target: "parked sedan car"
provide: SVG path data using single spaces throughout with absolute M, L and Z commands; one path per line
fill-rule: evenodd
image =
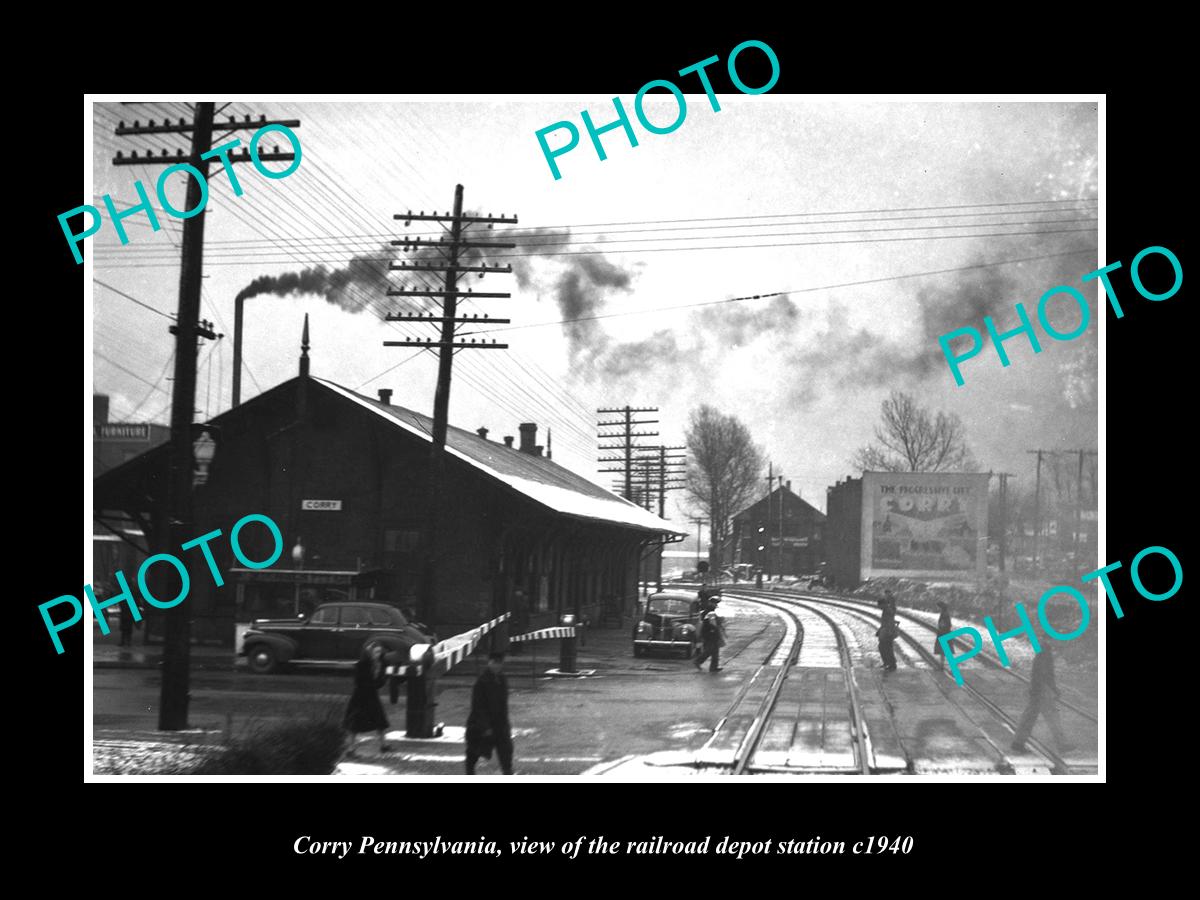
M 693 655 L 699 638 L 699 626 L 702 602 L 698 592 L 675 590 L 653 594 L 648 598 L 645 609 L 634 628 L 633 637 L 634 656 L 641 657 L 649 650 L 666 650 L 680 652 L 688 659 Z
M 436 642 L 436 636 L 416 623 L 410 623 L 398 609 L 382 603 L 340 602 L 321 605 L 307 618 L 255 620 L 245 633 L 241 651 L 247 658 L 250 670 L 259 674 L 269 674 L 288 664 L 324 664 L 352 662 L 358 659 L 366 643 L 379 643 L 385 648 L 385 661 L 392 664 L 407 660 L 410 646 Z

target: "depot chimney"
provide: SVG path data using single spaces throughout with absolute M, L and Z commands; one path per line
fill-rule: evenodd
M 513 446 L 514 437 L 510 435 L 503 438 L 506 447 L 512 448 Z
M 393 389 L 381 388 L 378 391 L 378 395 L 379 401 L 387 405 L 391 405 L 391 400 L 393 393 Z
M 485 427 L 479 427 L 477 431 L 478 436 L 487 441 L 487 437 L 489 430 Z
M 537 426 L 535 423 L 523 423 L 519 424 L 520 440 L 519 451 L 533 455 L 536 453 L 535 442 L 536 444 Z

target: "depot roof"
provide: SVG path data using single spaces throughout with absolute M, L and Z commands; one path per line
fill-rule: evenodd
M 686 534 L 671 523 L 593 483 L 545 457 L 524 452 L 450 425 L 447 430 L 446 452 L 539 504 L 558 513 L 577 518 L 616 524 L 659 533 Z M 433 419 L 420 413 L 361 395 L 329 380 L 313 377 L 312 381 L 342 398 L 359 406 L 413 436 L 427 442 L 432 440 Z

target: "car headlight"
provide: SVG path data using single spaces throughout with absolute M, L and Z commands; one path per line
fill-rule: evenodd
M 637 628 L 637 632 L 639 635 L 651 633 L 652 627 L 648 622 L 643 621 L 638 624 Z
M 689 635 L 693 633 L 695 629 L 693 625 L 689 624 L 684 624 L 679 628 L 680 633 L 684 635 Z

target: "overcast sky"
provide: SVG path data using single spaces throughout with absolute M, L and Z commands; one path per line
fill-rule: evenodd
M 487 239 L 516 239 L 519 249 L 492 253 L 489 261 L 513 263 L 516 273 L 462 281 L 477 291 L 512 292 L 512 299 L 471 301 L 463 311 L 513 319 L 491 336 L 511 344 L 507 351 L 464 351 L 456 357 L 449 421 L 463 428 L 488 427 L 497 440 L 527 420 L 553 430 L 554 459 L 608 486 L 609 476 L 594 473 L 596 406 L 659 406 L 661 439 L 679 445 L 689 412 L 702 402 L 738 416 L 803 497 L 824 510 L 825 488 L 853 472 L 848 459 L 871 436 L 881 402 L 894 387 L 961 416 L 981 468 L 1017 472 L 1017 488 L 1032 487 L 1031 449 L 1096 448 L 1096 316 L 1084 337 L 1064 344 L 1045 339 L 1037 356 L 1022 337 L 1007 342 L 1012 364 L 1004 369 L 990 349 L 964 365 L 965 387 L 956 387 L 936 345 L 936 335 L 992 314 L 1000 327 L 1014 327 L 1017 300 L 1033 314 L 1042 292 L 1097 268 L 1097 115 L 1094 103 L 813 103 L 789 96 L 721 96 L 716 114 L 702 95 L 690 96 L 685 123 L 671 135 L 650 135 L 633 120 L 640 145 L 632 149 L 620 129 L 602 136 L 609 159 L 599 162 L 587 138 L 558 161 L 564 177 L 554 180 L 533 135 L 539 129 L 589 109 L 598 125 L 610 120 L 611 98 L 549 99 L 536 102 L 234 103 L 222 113 L 301 119 L 302 163 L 287 179 L 268 180 L 243 163 L 237 169 L 245 194 L 234 198 L 224 175 L 214 175 L 207 216 L 203 314 L 227 337 L 201 350 L 197 406 L 210 417 L 230 406 L 234 296 L 257 279 L 326 266 L 306 281 L 324 294 L 258 295 L 246 302 L 244 399 L 296 375 L 302 316 L 311 314 L 312 373 L 373 396 L 379 387 L 394 388 L 393 403 L 430 413 L 436 366 L 433 354 L 381 345 L 404 335 L 433 336 L 433 330 L 383 323 L 382 312 L 416 309 L 412 301 L 386 297 L 378 271 L 401 252 L 386 242 L 436 226 L 392 220 L 395 212 L 450 210 L 457 182 L 471 211 L 519 216 L 519 226 L 480 232 Z M 94 390 L 112 395 L 112 419 L 167 422 L 171 346 L 167 319 L 97 283 Z M 131 243 L 121 246 L 109 222 L 90 242 L 96 279 L 164 313 L 177 309 L 181 222 L 159 212 L 165 228 L 155 233 L 139 215 L 127 227 Z M 112 167 L 115 150 L 184 147 L 181 137 L 115 138 L 116 121 L 191 115 L 182 103 L 96 105 L 94 205 L 108 192 L 120 206 L 135 202 L 134 179 L 152 188 L 162 167 Z M 669 123 L 676 107 L 671 100 L 646 104 L 651 121 Z M 1079 318 L 1065 303 L 1051 317 L 1068 331 Z M 1032 257 L 1031 261 L 930 275 L 924 273 Z M 183 176 L 168 186 L 173 204 L 183 207 Z M 1096 313 L 1095 284 L 1083 290 Z

